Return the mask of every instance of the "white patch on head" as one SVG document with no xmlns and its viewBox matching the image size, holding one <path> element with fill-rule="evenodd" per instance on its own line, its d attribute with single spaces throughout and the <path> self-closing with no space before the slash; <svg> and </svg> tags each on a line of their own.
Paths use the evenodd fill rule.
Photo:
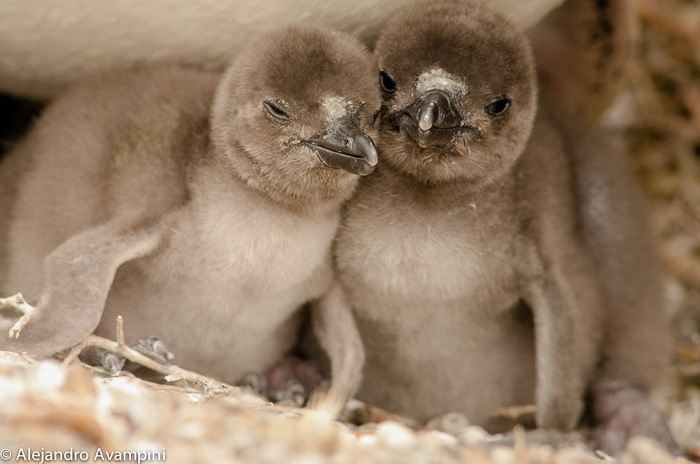
<svg viewBox="0 0 700 464">
<path fill-rule="evenodd" d="M 321 103 L 326 112 L 326 118 L 330 120 L 339 118 L 347 114 L 348 110 L 349 104 L 346 100 L 341 97 L 334 96 L 332 97 L 326 97 L 322 99 Z"/>
<path fill-rule="evenodd" d="M 421 74 L 416 81 L 416 93 L 422 93 L 436 89 L 441 89 L 453 94 L 466 91 L 467 86 L 460 82 L 440 68 L 437 68 Z"/>
</svg>

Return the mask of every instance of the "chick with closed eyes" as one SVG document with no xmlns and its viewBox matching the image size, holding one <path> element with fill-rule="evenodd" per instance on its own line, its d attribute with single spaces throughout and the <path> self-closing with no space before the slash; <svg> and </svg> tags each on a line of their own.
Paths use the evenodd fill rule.
<svg viewBox="0 0 700 464">
<path fill-rule="evenodd" d="M 19 291 L 37 308 L 22 318 L 13 338 L 0 337 L 0 348 L 46 355 L 78 343 L 93 331 L 112 336 L 116 315 L 124 315 L 126 333 L 134 339 L 156 334 L 176 354 L 178 364 L 231 383 L 250 371 L 261 371 L 276 361 L 294 344 L 299 328 L 299 306 L 322 295 L 333 281 L 330 248 L 340 218 L 340 204 L 351 196 L 359 177 L 373 171 L 378 156 L 370 134 L 381 100 L 369 52 L 351 36 L 312 28 L 292 28 L 261 38 L 239 56 L 224 75 L 176 67 L 161 67 L 101 74 L 78 86 L 48 108 L 26 140 L 0 165 L 0 176 L 9 181 L 2 200 L 4 237 L 0 286 L 4 293 Z M 7 312 L 2 323 L 6 329 L 14 322 Z"/>
<path fill-rule="evenodd" d="M 571 429 L 578 422 L 583 406 L 584 390 L 597 362 L 600 344 L 601 296 L 592 261 L 578 232 L 568 164 L 558 135 L 546 121 L 536 117 L 537 85 L 532 54 L 527 39 L 503 17 L 477 4 L 441 2 L 409 9 L 389 23 L 375 50 L 384 97 L 379 138 L 380 162 L 378 169 L 362 181 L 352 202 L 346 205 L 335 246 L 336 265 L 345 300 L 353 310 L 365 348 L 366 363 L 358 397 L 385 408 L 422 419 L 450 411 L 463 411 L 474 423 L 483 423 L 491 411 L 501 407 L 536 403 L 539 426 Z"/>
</svg>

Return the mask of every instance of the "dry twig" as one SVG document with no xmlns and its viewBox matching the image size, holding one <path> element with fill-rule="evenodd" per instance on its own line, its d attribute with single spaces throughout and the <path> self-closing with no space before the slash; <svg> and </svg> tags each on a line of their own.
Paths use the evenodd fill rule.
<svg viewBox="0 0 700 464">
<path fill-rule="evenodd" d="M 22 329 L 31 319 L 36 308 L 28 303 L 26 301 L 21 293 L 17 293 L 7 298 L 0 298 L 0 310 L 8 308 L 12 308 L 22 313 L 23 314 L 11 328 L 8 334 L 10 338 L 18 338 Z"/>
<path fill-rule="evenodd" d="M 82 342 L 74 347 L 63 361 L 63 365 L 69 365 L 86 347 L 95 347 L 105 350 L 123 357 L 130 361 L 164 375 L 168 381 L 183 380 L 190 383 L 202 385 L 207 392 L 227 393 L 236 387 L 230 385 L 172 364 L 162 364 L 135 350 L 126 345 L 123 328 L 123 318 L 118 315 L 116 336 L 117 342 L 95 335 L 90 335 Z"/>
</svg>

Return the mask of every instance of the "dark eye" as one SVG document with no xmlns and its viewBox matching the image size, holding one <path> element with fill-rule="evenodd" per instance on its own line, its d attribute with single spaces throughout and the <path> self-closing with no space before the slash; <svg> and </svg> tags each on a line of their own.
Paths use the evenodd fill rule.
<svg viewBox="0 0 700 464">
<path fill-rule="evenodd" d="M 275 118 L 283 121 L 287 121 L 291 119 L 291 117 L 284 106 L 279 102 L 275 102 L 267 100 L 263 102 L 263 106 L 269 114 Z"/>
<path fill-rule="evenodd" d="M 379 79 L 380 85 L 383 91 L 387 93 L 391 93 L 395 92 L 397 88 L 396 83 L 390 74 L 385 70 L 380 70 L 380 74 Z"/>
<path fill-rule="evenodd" d="M 511 103 L 510 99 L 503 98 L 496 100 L 485 107 L 487 113 L 492 116 L 498 116 L 504 114 L 509 108 Z"/>
</svg>

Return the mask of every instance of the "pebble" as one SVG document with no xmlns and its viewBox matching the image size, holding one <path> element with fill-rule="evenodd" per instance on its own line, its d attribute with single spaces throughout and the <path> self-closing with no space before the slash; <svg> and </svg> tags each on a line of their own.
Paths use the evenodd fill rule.
<svg viewBox="0 0 700 464">
<path fill-rule="evenodd" d="M 376 434 L 378 441 L 389 446 L 400 448 L 411 446 L 416 443 L 416 436 L 415 432 L 406 426 L 396 421 L 388 420 L 378 424 Z"/>
<path fill-rule="evenodd" d="M 494 436 L 490 435 L 486 430 L 481 427 L 477 426 L 470 426 L 466 428 L 457 436 L 459 443 L 465 446 L 479 446 L 493 440 Z"/>
<path fill-rule="evenodd" d="M 465 414 L 454 412 L 450 412 L 433 418 L 426 424 L 425 428 L 438 430 L 456 436 L 465 430 L 471 425 Z"/>
<path fill-rule="evenodd" d="M 458 441 L 456 437 L 448 433 L 437 430 L 425 430 L 417 433 L 417 435 L 419 442 L 422 446 L 426 446 L 434 448 L 444 448 L 453 449 L 458 446 Z"/>
</svg>

